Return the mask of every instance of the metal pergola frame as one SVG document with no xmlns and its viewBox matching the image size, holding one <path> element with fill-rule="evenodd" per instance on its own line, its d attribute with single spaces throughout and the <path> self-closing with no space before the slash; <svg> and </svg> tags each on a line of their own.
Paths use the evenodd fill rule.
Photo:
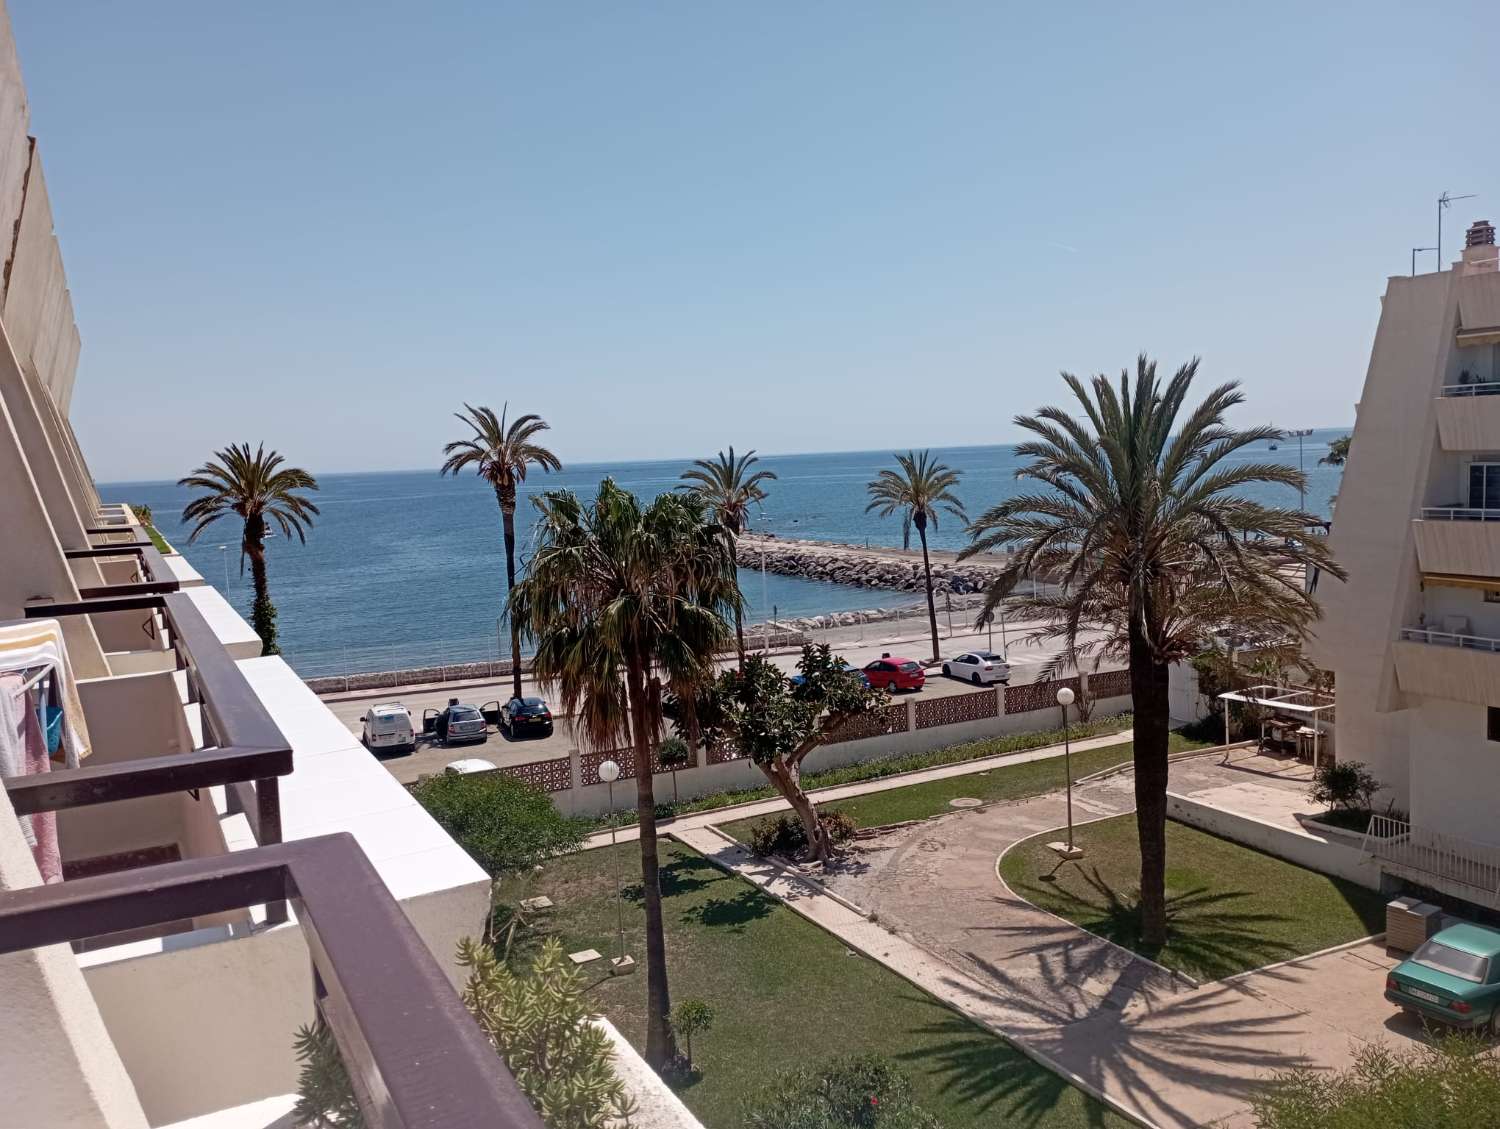
<svg viewBox="0 0 1500 1129">
<path fill-rule="evenodd" d="M 1327 693 L 1306 688 L 1286 687 L 1269 684 L 1260 684 L 1240 690 L 1221 693 L 1217 698 L 1226 703 L 1232 701 L 1290 713 L 1310 715 L 1313 729 L 1313 768 L 1318 768 L 1321 737 L 1321 717 L 1323 712 L 1333 710 L 1336 704 Z M 1229 714 L 1227 704 L 1224 710 L 1225 746 L 1229 744 Z M 1266 724 L 1263 718 L 1261 724 L 1261 744 L 1264 745 Z"/>
</svg>

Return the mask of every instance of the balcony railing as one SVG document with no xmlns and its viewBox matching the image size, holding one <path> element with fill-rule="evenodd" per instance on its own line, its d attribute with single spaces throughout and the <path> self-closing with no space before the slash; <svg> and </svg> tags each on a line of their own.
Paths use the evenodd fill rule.
<svg viewBox="0 0 1500 1129">
<path fill-rule="evenodd" d="M 1421 628 L 1402 628 L 1400 634 L 1401 640 L 1434 645 L 1493 652 L 1500 652 L 1500 639 Z"/>
<path fill-rule="evenodd" d="M 1481 382 L 1476 383 L 1444 385 L 1442 389 L 1442 396 L 1449 397 L 1500 395 L 1500 382 Z"/>
<path fill-rule="evenodd" d="M 282 841 L 278 778 L 293 772 L 293 753 L 280 729 L 187 593 L 173 593 L 117 597 L 27 607 L 27 618 L 46 618 L 117 611 L 151 610 L 163 613 L 170 645 L 187 680 L 189 701 L 199 704 L 205 747 L 191 752 L 147 757 L 2 779 L 18 816 L 225 785 L 233 809 L 244 813 L 258 844 L 264 846 Z M 269 921 L 285 921 L 284 904 L 267 911 Z"/>
<path fill-rule="evenodd" d="M 1382 861 L 1415 873 L 1463 885 L 1500 899 L 1500 848 L 1418 826 L 1386 816 L 1372 815 L 1364 841 L 1364 850 Z"/>
<path fill-rule="evenodd" d="M 1421 511 L 1422 520 L 1447 521 L 1500 521 L 1500 509 L 1461 507 L 1424 507 Z"/>
<path fill-rule="evenodd" d="M 178 862 L 0 894 L 0 953 L 9 953 L 291 899 L 313 964 L 313 1003 L 338 1044 L 367 1126 L 376 1129 L 540 1129 L 543 1124 L 352 836 L 342 833 L 222 856 Z"/>
</svg>

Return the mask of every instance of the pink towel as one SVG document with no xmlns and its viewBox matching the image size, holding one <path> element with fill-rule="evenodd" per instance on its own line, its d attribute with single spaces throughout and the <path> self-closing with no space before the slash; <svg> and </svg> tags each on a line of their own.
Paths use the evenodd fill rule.
<svg viewBox="0 0 1500 1129">
<path fill-rule="evenodd" d="M 35 690 L 21 693 L 22 679 L 17 673 L 0 674 L 0 775 L 26 775 L 49 771 L 51 764 L 35 703 Z M 55 812 L 18 817 L 22 832 L 31 849 L 43 882 L 50 884 L 63 880 Z"/>
</svg>

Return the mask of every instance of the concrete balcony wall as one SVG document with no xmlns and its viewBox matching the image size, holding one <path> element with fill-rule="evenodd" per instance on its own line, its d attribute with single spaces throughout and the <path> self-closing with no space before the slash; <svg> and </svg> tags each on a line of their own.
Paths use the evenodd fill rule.
<svg viewBox="0 0 1500 1129">
<path fill-rule="evenodd" d="M 105 652 L 166 651 L 167 647 L 161 620 L 155 610 L 142 610 L 93 613 L 88 616 L 101 646 Z M 66 617 L 73 619 L 82 617 Z"/>
<path fill-rule="evenodd" d="M 1500 521 L 1418 519 L 1412 522 L 1419 564 L 1422 572 L 1463 576 L 1495 577 L 1500 588 Z"/>
<path fill-rule="evenodd" d="M 1500 653 L 1429 643 L 1399 640 L 1392 644 L 1398 683 L 1403 692 L 1421 697 L 1466 702 L 1481 706 L 1500 705 Z"/>
<path fill-rule="evenodd" d="M 1442 396 L 1437 399 L 1436 411 L 1441 445 L 1445 451 L 1500 451 L 1500 395 L 1481 396 Z"/>
<path fill-rule="evenodd" d="M 1493 814 L 1500 809 L 1500 773 L 1496 767 L 1500 744 L 1488 741 L 1485 705 L 1459 701 L 1425 700 L 1418 707 L 1413 729 L 1421 735 L 1422 756 L 1420 770 L 1411 774 L 1409 807 L 1411 823 L 1500 848 L 1500 822 Z"/>
</svg>

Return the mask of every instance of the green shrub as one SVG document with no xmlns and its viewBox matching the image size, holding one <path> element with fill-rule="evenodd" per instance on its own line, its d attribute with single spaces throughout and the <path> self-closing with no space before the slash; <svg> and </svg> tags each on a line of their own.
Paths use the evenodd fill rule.
<svg viewBox="0 0 1500 1129">
<path fill-rule="evenodd" d="M 1333 763 L 1325 761 L 1316 769 L 1309 794 L 1312 801 L 1333 809 L 1368 811 L 1381 785 L 1363 763 L 1356 761 L 1344 761 Z"/>
<path fill-rule="evenodd" d="M 499 771 L 475 774 L 442 774 L 425 779 L 412 790 L 417 799 L 442 827 L 492 876 L 526 871 L 554 855 L 579 849 L 588 825 L 557 813 L 549 796 L 535 786 Z"/>
<path fill-rule="evenodd" d="M 784 813 L 764 819 L 752 827 L 750 834 L 750 848 L 762 856 L 776 854 L 794 858 L 807 847 L 807 837 L 801 820 L 793 813 Z M 853 818 L 842 812 L 818 812 L 819 820 L 833 843 L 844 842 L 853 836 L 857 826 Z"/>
<path fill-rule="evenodd" d="M 320 1017 L 312 1025 L 299 1028 L 294 1039 L 294 1049 L 299 1065 L 298 1098 L 293 1111 L 295 1124 L 320 1129 L 365 1129 L 365 1121 L 356 1101 L 350 1079 L 331 1031 Z"/>
<path fill-rule="evenodd" d="M 1278 1076 L 1269 1091 L 1253 1102 L 1259 1129 L 1375 1129 L 1379 1127 L 1434 1129 L 1467 1129 L 1495 1124 L 1500 1105 L 1500 1063 L 1483 1040 L 1473 1036 L 1450 1036 L 1432 1047 L 1402 1052 L 1379 1043 L 1365 1044 L 1356 1052 L 1353 1066 L 1342 1072 L 1299 1070 Z"/>
<path fill-rule="evenodd" d="M 936 1118 L 915 1103 L 909 1080 L 881 1057 L 868 1055 L 832 1059 L 816 1069 L 800 1069 L 781 1074 L 746 1117 L 746 1129 L 941 1129 Z"/>
<path fill-rule="evenodd" d="M 713 1007 L 705 1001 L 694 998 L 681 1001 L 672 1011 L 670 1021 L 674 1034 L 683 1040 L 685 1049 L 686 1067 L 689 1072 L 693 1071 L 693 1060 L 692 1041 L 694 1034 L 706 1032 L 710 1030 L 716 1017 Z"/>
</svg>

